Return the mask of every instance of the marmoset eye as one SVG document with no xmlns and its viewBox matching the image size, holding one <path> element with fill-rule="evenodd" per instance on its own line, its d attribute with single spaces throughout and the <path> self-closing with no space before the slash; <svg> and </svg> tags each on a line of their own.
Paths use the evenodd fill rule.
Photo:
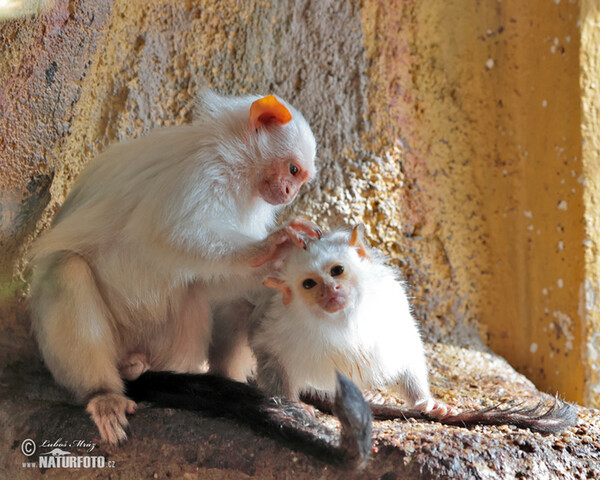
<svg viewBox="0 0 600 480">
<path fill-rule="evenodd" d="M 341 275 L 344 271 L 344 267 L 341 265 L 337 265 L 333 267 L 332 267 L 330 271 L 331 275 L 335 277 Z"/>
<path fill-rule="evenodd" d="M 308 278 L 309 279 L 304 280 L 302 284 L 303 288 L 309 290 L 307 289 L 311 289 L 318 284 L 317 283 L 317 282 L 312 279 Z"/>
</svg>

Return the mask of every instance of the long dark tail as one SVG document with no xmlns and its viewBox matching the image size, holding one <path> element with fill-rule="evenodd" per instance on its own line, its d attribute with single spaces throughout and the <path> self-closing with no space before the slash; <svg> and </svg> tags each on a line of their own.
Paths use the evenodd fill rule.
<svg viewBox="0 0 600 480">
<path fill-rule="evenodd" d="M 254 386 L 209 374 L 179 374 L 168 372 L 146 372 L 136 380 L 126 382 L 126 394 L 136 402 L 145 401 L 159 407 L 195 410 L 209 416 L 230 418 L 248 426 L 257 432 L 281 440 L 291 447 L 330 463 L 353 467 L 362 466 L 369 457 L 371 450 L 371 431 L 372 415 L 369 405 L 364 399 L 359 389 L 348 379 L 339 374 L 333 411 L 341 422 L 341 437 L 313 418 L 298 404 L 282 397 L 270 397 Z"/>
<path fill-rule="evenodd" d="M 423 413 L 394 406 L 373 404 L 371 407 L 375 418 L 380 419 L 411 418 L 423 419 L 435 421 L 448 425 L 459 426 L 488 425 L 512 425 L 522 428 L 527 428 L 534 431 L 546 433 L 556 433 L 566 428 L 576 425 L 577 419 L 577 411 L 573 405 L 557 398 L 549 406 L 541 402 L 532 407 L 524 407 L 520 406 L 506 407 L 502 404 L 479 410 L 461 412 L 455 415 L 439 418 Z"/>
<path fill-rule="evenodd" d="M 575 406 L 556 397 L 551 405 L 541 402 L 531 407 L 524 407 L 520 404 L 515 406 L 508 406 L 504 403 L 478 410 L 466 411 L 444 417 L 438 417 L 421 412 L 393 405 L 383 404 L 369 404 L 374 418 L 379 420 L 406 419 L 412 418 L 422 420 L 433 421 L 448 425 L 468 427 L 478 425 L 512 425 L 544 433 L 557 433 L 568 427 L 575 426 L 577 422 L 577 411 Z M 332 405 L 327 399 L 312 395 L 305 395 L 302 400 L 326 412 L 332 412 Z"/>
</svg>

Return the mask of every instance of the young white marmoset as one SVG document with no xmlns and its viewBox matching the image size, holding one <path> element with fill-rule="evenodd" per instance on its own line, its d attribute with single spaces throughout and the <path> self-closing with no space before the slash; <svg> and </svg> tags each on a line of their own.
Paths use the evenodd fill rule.
<svg viewBox="0 0 600 480">
<path fill-rule="evenodd" d="M 213 301 L 236 297 L 260 283 L 266 269 L 289 244 L 304 246 L 308 237 L 320 236 L 317 226 L 298 219 L 271 233 L 278 212 L 295 198 L 302 185 L 313 177 L 316 144 L 309 125 L 298 111 L 273 95 L 224 98 L 207 90 L 203 94 L 201 115 L 192 125 L 155 130 L 144 137 L 112 146 L 83 170 L 54 220 L 52 228 L 40 237 L 33 249 L 30 306 L 33 329 L 46 364 L 56 380 L 85 402 L 104 440 L 115 443 L 126 438 L 127 413 L 133 413 L 136 404 L 124 395 L 123 378 L 134 379 L 148 369 L 195 373 L 206 359 L 212 324 L 210 306 Z"/>
<path fill-rule="evenodd" d="M 372 405 L 374 416 L 383 418 L 424 417 L 455 425 L 486 424 L 512 424 L 541 431 L 557 431 L 575 423 L 576 411 L 571 405 L 558 401 L 546 411 L 541 406 L 531 409 L 504 409 L 500 408 L 458 413 L 430 394 L 424 348 L 403 287 L 393 269 L 385 264 L 385 259 L 366 245 L 361 224 L 351 232 L 337 231 L 309 243 L 306 249 L 290 250 L 280 274 L 268 277 L 263 285 L 276 290 L 276 294 L 264 297 L 255 310 L 249 342 L 257 361 L 256 374 L 258 386 L 270 394 L 297 399 L 303 391 L 329 395 L 335 391 L 336 370 L 348 377 L 361 388 L 396 387 L 409 403 L 412 411 L 384 405 Z"/>
</svg>

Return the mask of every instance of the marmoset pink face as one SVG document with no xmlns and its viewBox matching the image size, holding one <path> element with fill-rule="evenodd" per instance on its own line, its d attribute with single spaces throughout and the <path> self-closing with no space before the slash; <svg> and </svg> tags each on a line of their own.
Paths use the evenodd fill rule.
<svg viewBox="0 0 600 480">
<path fill-rule="evenodd" d="M 310 174 L 302 165 L 301 161 L 292 157 L 291 159 L 285 159 L 279 162 L 274 162 L 267 166 L 263 171 L 262 179 L 259 184 L 259 194 L 266 202 L 272 205 L 277 205 L 288 204 L 292 202 L 298 193 L 301 186 L 309 180 Z"/>
</svg>

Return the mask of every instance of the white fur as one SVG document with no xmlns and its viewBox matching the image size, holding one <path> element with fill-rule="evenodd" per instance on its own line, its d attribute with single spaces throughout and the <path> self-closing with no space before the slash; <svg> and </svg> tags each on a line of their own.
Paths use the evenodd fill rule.
<svg viewBox="0 0 600 480">
<path fill-rule="evenodd" d="M 271 128 L 249 130 L 249 108 L 256 97 L 224 98 L 206 90 L 203 97 L 201 115 L 192 125 L 153 131 L 145 137 L 113 146 L 84 169 L 58 214 L 52 228 L 39 239 L 32 253 L 33 274 L 30 300 L 34 332 L 48 366 L 57 379 L 81 398 L 98 391 L 123 392 L 117 368 L 132 355 L 144 354 L 153 368 L 195 372 L 206 359 L 211 330 L 210 303 L 217 299 L 237 296 L 256 284 L 259 272 L 240 260 L 242 252 L 265 239 L 279 209 L 265 202 L 256 192 L 261 170 L 271 162 L 295 157 L 308 172 L 314 172 L 315 141 L 308 125 L 300 113 L 286 104 L 293 117 L 291 122 Z"/>
<path fill-rule="evenodd" d="M 271 352 L 287 374 L 292 394 L 312 389 L 331 394 L 335 391 L 335 369 L 353 380 L 360 388 L 372 388 L 398 383 L 406 396 L 413 404 L 430 397 L 422 342 L 402 284 L 397 280 L 395 272 L 374 252 L 370 252 L 371 258 L 362 259 L 355 248 L 348 245 L 350 234 L 343 232 L 335 232 L 318 241 L 312 241 L 306 251 L 294 249 L 290 254 L 284 270 L 280 276 L 292 290 L 292 301 L 285 307 L 280 292 L 266 297 L 256 311 L 258 326 L 251 337 L 251 345 L 254 349 Z M 344 281 L 350 284 L 353 297 L 352 303 L 341 311 L 330 314 L 317 305 L 307 306 L 299 293 L 302 281 L 317 272 L 325 272 L 334 264 L 342 264 L 349 277 Z"/>
</svg>

